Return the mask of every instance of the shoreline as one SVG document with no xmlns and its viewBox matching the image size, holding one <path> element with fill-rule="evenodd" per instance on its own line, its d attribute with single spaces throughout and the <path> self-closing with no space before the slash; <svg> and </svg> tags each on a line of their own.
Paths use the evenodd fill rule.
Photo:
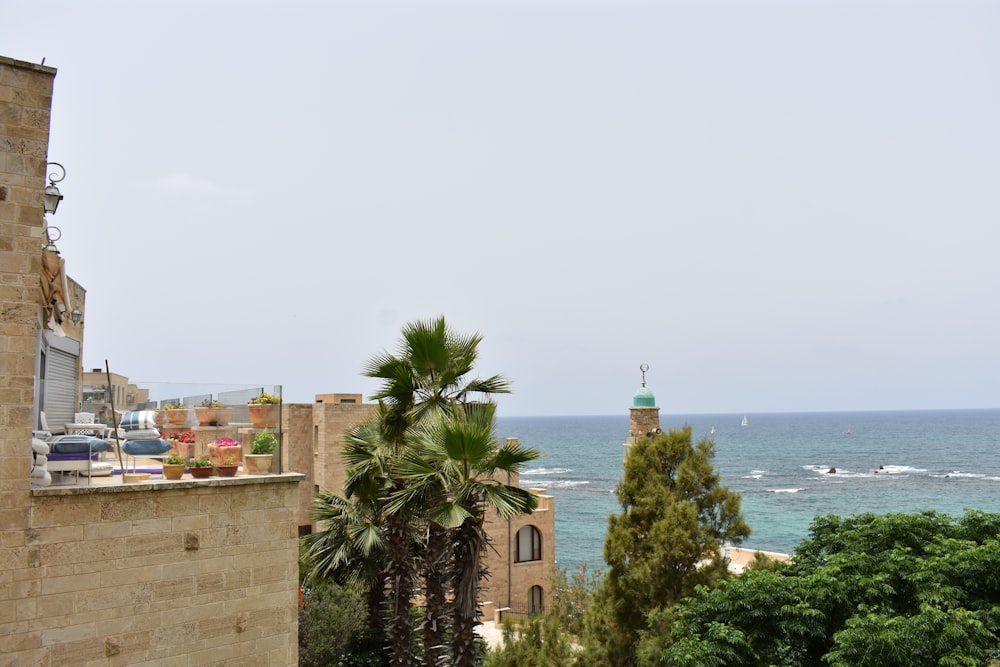
<svg viewBox="0 0 1000 667">
<path fill-rule="evenodd" d="M 737 573 L 741 573 L 750 562 L 752 562 L 756 554 L 759 553 L 776 560 L 783 561 L 791 561 L 791 555 L 783 553 L 737 547 L 729 547 L 724 549 L 724 554 L 728 556 L 730 570 Z"/>
</svg>

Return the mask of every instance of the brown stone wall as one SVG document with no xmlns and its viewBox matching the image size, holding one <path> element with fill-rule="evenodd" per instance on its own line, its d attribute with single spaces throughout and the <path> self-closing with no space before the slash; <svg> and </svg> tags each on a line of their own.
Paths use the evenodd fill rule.
<svg viewBox="0 0 1000 667">
<path fill-rule="evenodd" d="M 35 612 L 35 602 L 30 599 L 24 571 L 30 560 L 29 550 L 25 545 L 30 513 L 29 476 L 30 472 L 36 338 L 38 329 L 40 258 L 42 243 L 42 206 L 50 110 L 55 69 L 0 57 L 0 642 L 0 664 L 39 664 L 35 662 L 12 663 L 6 656 L 24 640 L 17 630 L 22 618 Z"/>
<path fill-rule="evenodd" d="M 16 576 L 7 578 L 10 595 L 0 606 L 0 665 L 238 664 L 242 667 L 297 664 L 297 533 L 294 521 L 300 475 L 267 478 L 236 478 L 213 484 L 189 484 L 189 488 L 131 489 L 127 486 L 34 490 L 31 529 L 17 533 L 25 539 L 7 555 L 17 560 Z"/>
<path fill-rule="evenodd" d="M 538 499 L 538 506 L 532 514 L 519 516 L 509 520 L 502 519 L 494 513 L 488 516 L 485 528 L 490 537 L 492 547 L 487 550 L 485 562 L 490 574 L 480 598 L 484 601 L 484 620 L 495 620 L 494 611 L 508 608 L 521 609 L 527 608 L 529 588 L 538 584 L 543 590 L 543 606 L 547 606 L 547 600 L 556 561 L 555 550 L 555 515 L 554 498 L 542 489 L 531 489 Z M 540 561 L 515 562 L 515 541 L 518 532 L 522 527 L 533 525 L 541 534 L 542 557 Z M 515 486 L 519 485 L 518 478 L 513 478 L 509 483 Z"/>
<path fill-rule="evenodd" d="M 358 394 L 330 394 L 317 396 L 317 402 L 310 404 L 283 404 L 282 429 L 282 470 L 301 473 L 305 476 L 296 519 L 298 526 L 310 526 L 310 510 L 314 493 L 321 489 L 343 495 L 343 485 L 346 479 L 346 469 L 341 454 L 342 436 L 347 430 L 371 416 L 378 407 L 374 404 L 362 404 Z M 359 398 L 359 403 L 322 402 L 318 400 L 322 396 L 349 396 Z"/>
<path fill-rule="evenodd" d="M 318 488 L 343 495 L 343 485 L 346 480 L 346 468 L 342 456 L 342 437 L 349 429 L 371 417 L 377 410 L 377 404 L 316 403 L 314 416 L 315 438 L 313 453 L 317 469 L 317 482 Z"/>
<path fill-rule="evenodd" d="M 312 404 L 283 404 L 282 417 L 281 450 L 280 455 L 282 471 L 301 473 L 305 476 L 302 486 L 295 518 L 296 527 L 309 525 L 309 511 L 316 483 L 316 472 L 312 463 L 313 409 Z"/>
<path fill-rule="evenodd" d="M 634 407 L 630 409 L 630 428 L 629 435 L 634 438 L 644 437 L 647 433 L 660 429 L 659 412 L 659 407 Z"/>
</svg>

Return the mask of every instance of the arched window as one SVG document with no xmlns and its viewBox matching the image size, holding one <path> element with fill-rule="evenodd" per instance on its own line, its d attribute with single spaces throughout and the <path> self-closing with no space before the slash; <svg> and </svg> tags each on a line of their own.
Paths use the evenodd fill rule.
<svg viewBox="0 0 1000 667">
<path fill-rule="evenodd" d="M 529 607 L 528 611 L 529 615 L 534 615 L 543 611 L 543 591 L 541 586 L 536 585 L 529 588 Z"/>
<path fill-rule="evenodd" d="M 537 561 L 541 559 L 541 535 L 537 528 L 530 525 L 521 528 L 517 533 L 515 548 L 515 562 Z"/>
</svg>

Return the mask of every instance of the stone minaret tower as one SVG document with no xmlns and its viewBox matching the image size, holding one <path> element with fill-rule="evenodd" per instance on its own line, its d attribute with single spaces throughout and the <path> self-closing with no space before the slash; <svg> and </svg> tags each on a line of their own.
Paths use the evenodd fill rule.
<svg viewBox="0 0 1000 667">
<path fill-rule="evenodd" d="M 659 409 L 655 404 L 655 398 L 651 390 L 646 387 L 645 373 L 649 370 L 648 364 L 643 364 L 639 366 L 642 373 L 642 384 L 633 397 L 633 403 L 630 409 L 630 422 L 629 435 L 624 445 L 626 456 L 629 448 L 637 439 L 652 433 L 660 432 Z"/>
</svg>

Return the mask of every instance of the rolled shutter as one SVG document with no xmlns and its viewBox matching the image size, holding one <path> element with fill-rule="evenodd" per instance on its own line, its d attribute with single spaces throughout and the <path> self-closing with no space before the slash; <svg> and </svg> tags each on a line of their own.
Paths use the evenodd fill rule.
<svg viewBox="0 0 1000 667">
<path fill-rule="evenodd" d="M 47 425 L 52 432 L 63 432 L 65 424 L 72 423 L 76 411 L 78 391 L 77 376 L 78 356 L 50 347 L 47 352 L 45 366 L 44 393 L 41 409 L 45 412 Z"/>
</svg>

